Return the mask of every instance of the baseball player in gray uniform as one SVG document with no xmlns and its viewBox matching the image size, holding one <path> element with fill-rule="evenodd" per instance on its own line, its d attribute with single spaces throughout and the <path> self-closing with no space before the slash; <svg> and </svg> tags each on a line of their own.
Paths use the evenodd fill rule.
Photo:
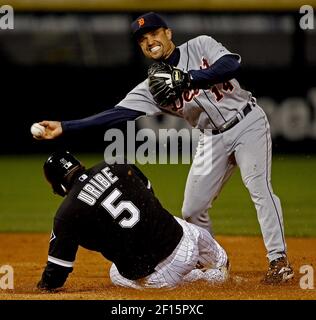
<svg viewBox="0 0 316 320">
<path fill-rule="evenodd" d="M 133 33 L 145 56 L 168 66 L 171 70 L 170 74 L 154 67 L 149 70 L 149 78 L 138 85 L 114 108 L 84 119 L 68 121 L 42 121 L 41 124 L 46 128 L 43 139 L 51 139 L 68 132 L 100 125 L 110 128 L 123 121 L 134 120 L 142 116 L 149 116 L 165 113 L 183 117 L 193 127 L 201 130 L 199 143 L 187 180 L 182 211 L 184 219 L 209 230 L 211 226 L 208 211 L 236 166 L 240 168 L 242 179 L 249 192 L 255 206 L 269 261 L 269 268 L 263 280 L 266 284 L 277 284 L 291 279 L 294 275 L 293 270 L 288 261 L 281 204 L 279 199 L 273 192 L 271 184 L 271 141 L 269 124 L 266 115 L 250 92 L 242 89 L 235 78 L 239 71 L 241 58 L 238 54 L 232 53 L 210 36 L 202 35 L 188 41 L 177 47 L 172 40 L 172 31 L 158 14 L 150 12 L 137 18 L 132 24 Z M 155 87 L 154 79 L 164 80 L 167 87 L 171 88 L 179 78 L 184 89 L 172 104 L 166 97 L 169 92 L 161 90 L 159 85 Z M 176 72 L 176 76 L 171 72 Z"/>
</svg>

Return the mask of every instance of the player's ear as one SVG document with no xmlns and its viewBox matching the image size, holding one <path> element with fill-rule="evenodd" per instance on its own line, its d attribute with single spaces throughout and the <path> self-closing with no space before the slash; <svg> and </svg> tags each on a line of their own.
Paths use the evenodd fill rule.
<svg viewBox="0 0 316 320">
<path fill-rule="evenodd" d="M 168 28 L 166 30 L 165 28 L 165 33 L 167 37 L 167 38 L 170 42 L 172 39 L 172 30 Z"/>
</svg>

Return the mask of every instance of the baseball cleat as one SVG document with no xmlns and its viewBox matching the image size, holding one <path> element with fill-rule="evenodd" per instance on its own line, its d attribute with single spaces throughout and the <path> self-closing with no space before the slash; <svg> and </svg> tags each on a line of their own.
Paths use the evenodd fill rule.
<svg viewBox="0 0 316 320">
<path fill-rule="evenodd" d="M 294 272 L 287 258 L 288 257 L 281 257 L 279 258 L 274 260 L 270 262 L 269 268 L 263 280 L 262 281 L 263 284 L 273 284 L 271 285 L 284 283 L 286 282 L 294 277 Z"/>
</svg>

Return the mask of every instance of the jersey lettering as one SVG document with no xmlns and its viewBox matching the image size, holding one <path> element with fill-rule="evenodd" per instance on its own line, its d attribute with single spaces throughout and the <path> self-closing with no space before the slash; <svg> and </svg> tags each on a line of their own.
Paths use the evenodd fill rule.
<svg viewBox="0 0 316 320">
<path fill-rule="evenodd" d="M 195 89 L 193 90 L 187 91 L 189 90 L 184 91 L 183 96 L 184 101 L 188 102 L 192 101 L 192 100 L 195 96 L 199 95 L 199 91 L 200 91 L 199 89 Z"/>
<path fill-rule="evenodd" d="M 121 201 L 116 205 L 114 205 L 114 202 L 123 194 L 116 187 L 107 197 L 101 204 L 112 216 L 115 220 L 119 217 L 122 212 L 127 211 L 131 214 L 130 218 L 123 218 L 119 223 L 119 225 L 123 228 L 132 228 L 140 219 L 140 210 L 130 201 Z"/>
<path fill-rule="evenodd" d="M 232 92 L 234 88 L 234 87 L 230 81 L 226 81 L 228 82 L 224 82 L 223 85 L 223 90 L 227 92 L 229 91 Z"/>
<path fill-rule="evenodd" d="M 88 194 L 84 191 L 80 191 L 80 192 L 77 198 L 82 201 L 91 206 L 92 206 L 96 203 L 96 199 Z"/>
<path fill-rule="evenodd" d="M 211 89 L 211 91 L 215 96 L 216 101 L 219 102 L 224 96 L 219 90 L 216 86 L 215 84 Z"/>
<path fill-rule="evenodd" d="M 210 90 L 215 96 L 215 100 L 218 102 L 223 99 L 224 95 L 217 87 L 215 84 L 214 86 L 212 86 Z M 233 91 L 234 87 L 230 81 L 229 81 L 222 83 L 222 90 L 226 92 L 230 91 L 231 92 Z M 202 61 L 200 67 L 200 69 L 206 69 L 210 67 L 210 65 L 205 57 L 202 57 Z"/>
<path fill-rule="evenodd" d="M 101 174 L 99 173 L 95 175 L 94 178 L 97 182 L 101 184 L 105 189 L 105 190 L 112 184 Z"/>
<path fill-rule="evenodd" d="M 113 175 L 109 167 L 107 167 L 103 169 L 102 168 L 101 173 L 96 174 L 93 178 L 91 178 L 87 184 L 86 183 L 77 197 L 80 200 L 91 206 L 95 204 L 97 199 L 100 198 L 105 191 L 107 189 L 114 183 L 118 180 L 118 177 Z"/>
<path fill-rule="evenodd" d="M 201 61 L 202 60 L 201 66 L 200 64 L 200 69 L 206 69 L 210 67 L 210 65 L 207 60 L 206 58 L 202 57 Z"/>
<path fill-rule="evenodd" d="M 224 94 L 218 89 L 216 85 L 214 85 L 213 87 L 212 85 L 211 91 L 215 96 L 216 101 L 219 102 L 224 96 Z M 228 92 L 232 92 L 234 88 L 234 87 L 230 81 L 229 81 L 222 83 L 222 91 Z"/>
<path fill-rule="evenodd" d="M 83 190 L 87 192 L 97 199 L 102 195 L 102 192 L 95 187 L 93 186 L 89 183 L 87 183 L 83 188 Z"/>
<path fill-rule="evenodd" d="M 93 179 L 91 179 L 90 182 L 92 184 L 96 187 L 101 191 L 102 191 L 102 194 L 106 189 L 105 188 Z"/>
<path fill-rule="evenodd" d="M 111 171 L 110 173 L 110 169 L 111 168 L 107 167 L 101 170 L 101 171 L 104 175 L 109 181 L 112 184 L 118 180 L 118 177 L 114 176 L 113 175 Z"/>
</svg>

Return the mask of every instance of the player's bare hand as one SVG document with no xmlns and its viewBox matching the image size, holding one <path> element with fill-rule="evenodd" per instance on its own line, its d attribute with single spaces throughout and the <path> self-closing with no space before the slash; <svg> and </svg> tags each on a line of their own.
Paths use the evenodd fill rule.
<svg viewBox="0 0 316 320">
<path fill-rule="evenodd" d="M 36 139 L 41 140 L 45 139 L 48 140 L 54 139 L 58 137 L 62 134 L 62 129 L 61 122 L 59 121 L 49 121 L 45 120 L 38 123 L 41 125 L 45 128 L 45 132 L 39 137 L 32 136 Z"/>
</svg>

